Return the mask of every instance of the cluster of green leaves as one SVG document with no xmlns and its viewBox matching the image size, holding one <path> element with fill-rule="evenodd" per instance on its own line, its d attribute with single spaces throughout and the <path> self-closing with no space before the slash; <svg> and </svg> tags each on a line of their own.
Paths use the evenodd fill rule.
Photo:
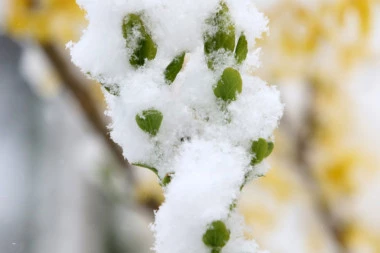
<svg viewBox="0 0 380 253">
<path fill-rule="evenodd" d="M 234 55 L 237 63 L 240 64 L 246 59 L 248 52 L 248 44 L 245 35 L 241 34 L 238 40 L 237 44 L 235 49 L 236 34 L 234 25 L 232 22 L 228 6 L 223 2 L 221 2 L 218 11 L 205 21 L 210 26 L 214 28 L 212 32 L 206 32 L 204 35 L 204 51 L 206 55 L 207 63 L 209 68 L 213 70 L 216 63 L 216 59 L 213 54 L 223 49 L 223 53 L 231 53 L 231 54 L 235 51 Z"/>
<path fill-rule="evenodd" d="M 141 14 L 129 14 L 123 19 L 122 30 L 123 36 L 126 42 L 126 47 L 132 51 L 132 54 L 130 55 L 129 62 L 133 67 L 138 68 L 143 67 L 147 62 L 155 59 L 158 50 L 157 45 L 152 38 L 150 31 L 148 30 L 143 21 Z M 145 110 L 135 116 L 135 120 L 140 129 L 146 133 L 151 137 L 155 137 L 159 131 L 164 117 L 162 113 L 156 109 L 153 108 Z M 171 61 L 165 69 L 163 74 L 166 82 L 168 85 L 172 84 L 183 67 L 186 52 L 182 52 Z M 165 186 L 170 183 L 172 177 L 172 173 L 169 173 L 161 179 L 158 174 L 158 170 L 154 167 L 143 163 L 134 163 L 133 165 L 146 168 L 155 173 L 160 180 L 162 185 Z M 114 95 L 119 95 L 119 91 L 116 93 L 111 89 L 103 85 L 107 91 Z"/>
<path fill-rule="evenodd" d="M 246 60 L 248 52 L 248 43 L 245 35 L 242 33 L 239 38 L 235 47 L 235 27 L 231 20 L 228 6 L 222 1 L 219 6 L 218 10 L 210 17 L 205 21 L 208 25 L 213 27 L 212 32 L 206 32 L 204 35 L 204 51 L 209 69 L 214 70 L 217 63 L 217 59 L 214 54 L 220 52 L 226 54 L 235 52 L 234 53 L 235 62 L 239 65 L 243 63 Z M 218 82 L 214 87 L 214 95 L 218 98 L 228 103 L 237 99 L 237 95 L 241 93 L 243 84 L 239 71 L 231 67 L 224 68 L 224 70 Z M 260 139 L 252 143 L 251 151 L 256 157 L 252 159 L 251 164 L 253 166 L 259 163 L 271 153 L 274 146 L 272 142 L 268 142 L 263 139 Z"/>
<path fill-rule="evenodd" d="M 245 35 L 241 33 L 236 44 L 236 31 L 230 15 L 228 6 L 222 1 L 215 13 L 206 20 L 206 24 L 212 27 L 211 31 L 204 33 L 204 51 L 208 67 L 212 71 L 214 71 L 220 60 L 219 56 L 234 57 L 235 65 L 240 65 L 246 60 L 248 52 L 248 43 Z M 153 40 L 150 32 L 144 24 L 141 14 L 129 14 L 124 18 L 122 26 L 123 36 L 126 42 L 126 47 L 132 51 L 128 62 L 135 68 L 143 67 L 147 62 L 155 59 L 157 52 L 157 45 Z M 233 67 L 227 67 L 223 71 L 218 81 L 213 87 L 214 95 L 227 104 L 236 100 L 238 95 L 242 92 L 243 82 L 239 71 Z M 223 221 L 217 220 L 208 225 L 208 227 L 202 238 L 205 245 L 211 248 L 211 253 L 220 253 L 222 249 L 227 243 L 230 237 L 230 232 Z M 151 108 L 136 115 L 135 120 L 140 129 L 151 137 L 155 137 L 159 131 L 164 117 L 162 113 L 154 108 Z M 251 162 L 252 166 L 258 164 L 272 152 L 274 146 L 272 142 L 268 142 L 264 139 L 260 139 L 252 142 L 251 151 L 253 155 Z M 167 66 L 164 71 L 163 75 L 167 84 L 170 85 L 175 81 L 184 64 L 186 52 L 180 52 Z M 170 183 L 173 173 L 169 173 L 162 178 L 159 177 L 157 168 L 141 163 L 135 163 L 134 165 L 147 168 L 156 174 L 160 180 L 162 185 L 165 186 Z M 230 207 L 231 212 L 236 206 L 236 201 Z M 109 92 L 114 91 L 106 88 Z"/>
<path fill-rule="evenodd" d="M 211 252 L 213 253 L 217 253 L 221 252 L 221 249 L 226 245 L 230 238 L 230 232 L 223 221 L 219 220 L 215 221 L 213 221 L 208 227 L 206 231 L 203 235 L 202 241 L 203 239 L 204 244 L 211 248 Z"/>
<path fill-rule="evenodd" d="M 248 44 L 245 35 L 241 33 L 235 49 L 236 34 L 235 36 L 235 27 L 231 19 L 228 6 L 223 2 L 221 2 L 217 11 L 205 21 L 209 26 L 213 27 L 213 32 L 206 32 L 204 35 L 204 50 L 209 69 L 214 70 L 218 60 L 217 53 L 226 54 L 231 54 L 235 51 L 234 56 L 237 64 L 241 64 L 246 59 L 248 52 Z M 234 68 L 229 67 L 224 70 L 222 75 L 218 82 L 214 88 L 214 93 L 216 97 L 221 99 L 226 102 L 235 101 L 237 94 L 242 92 L 242 79 L 240 73 Z"/>
<path fill-rule="evenodd" d="M 236 31 L 230 15 L 228 6 L 222 1 L 219 6 L 217 11 L 210 17 L 206 20 L 206 24 L 212 27 L 209 32 L 204 33 L 204 48 L 207 64 L 210 70 L 214 71 L 221 59 L 220 54 L 229 57 L 233 55 L 236 65 L 240 65 L 246 60 L 248 53 L 248 42 L 244 33 L 241 33 L 238 39 L 235 48 L 236 36 Z M 229 103 L 236 100 L 238 95 L 242 92 L 243 83 L 239 71 L 232 67 L 226 67 L 223 72 L 217 83 L 213 88 L 214 94 L 217 98 L 227 103 Z M 250 152 L 254 155 L 250 163 L 253 167 L 261 162 L 270 155 L 274 147 L 273 142 L 268 142 L 264 139 L 260 138 L 259 140 L 253 141 Z M 242 186 L 243 187 L 248 179 L 251 172 L 249 172 L 245 177 L 245 181 Z M 231 205 L 230 210 L 234 209 L 235 205 Z"/>
<path fill-rule="evenodd" d="M 217 10 L 211 17 L 206 20 L 207 24 L 214 27 L 214 33 L 204 33 L 204 50 L 208 66 L 213 71 L 217 60 L 213 56 L 214 53 L 219 52 L 226 54 L 234 52 L 235 62 L 240 65 L 246 59 L 248 52 L 248 44 L 245 35 L 241 34 L 236 44 L 236 39 L 235 28 L 230 15 L 228 6 L 222 1 Z M 122 30 L 123 36 L 126 42 L 126 47 L 132 50 L 129 60 L 130 64 L 136 68 L 143 67 L 148 60 L 154 60 L 157 53 L 157 45 L 153 40 L 151 34 L 143 22 L 141 14 L 129 14 L 123 19 Z M 243 83 L 239 71 L 232 67 L 228 67 L 224 69 L 219 80 L 213 89 L 215 96 L 220 99 L 228 103 L 237 99 L 237 95 L 242 92 Z M 163 114 L 154 108 L 145 110 L 137 115 L 135 119 L 137 124 L 141 130 L 154 137 L 158 134 L 163 118 Z M 271 153 L 273 146 L 273 142 L 267 142 L 263 138 L 252 143 L 251 151 L 255 156 L 250 163 L 253 166 L 259 163 Z M 163 74 L 168 85 L 172 84 L 181 70 L 184 63 L 186 52 L 182 52 L 173 59 L 167 66 Z M 119 90 L 103 85 L 110 94 L 119 95 Z M 141 164 L 136 165 L 145 167 L 151 170 L 157 174 L 157 170 L 153 167 Z M 170 182 L 171 177 L 169 174 L 164 182 Z"/>
<path fill-rule="evenodd" d="M 157 52 L 157 45 L 153 40 L 151 34 L 147 29 L 141 17 L 141 14 L 130 14 L 125 17 L 123 21 L 122 28 L 123 36 L 126 42 L 126 47 L 133 51 L 131 55 L 129 60 L 130 64 L 136 68 L 144 66 L 147 60 L 154 60 L 156 56 Z M 176 77 L 182 68 L 184 61 L 185 56 L 186 52 L 182 52 L 182 53 L 175 57 L 166 68 L 164 73 L 166 81 L 170 84 L 174 81 Z"/>
<path fill-rule="evenodd" d="M 157 52 L 157 45 L 153 40 L 151 34 L 143 22 L 141 14 L 129 14 L 123 19 L 122 30 L 123 36 L 126 42 L 126 47 L 132 50 L 129 60 L 129 63 L 136 68 L 144 66 L 147 61 L 155 59 Z M 140 129 L 147 133 L 152 137 L 156 136 L 160 128 L 163 118 L 163 114 L 159 111 L 155 109 L 150 109 L 144 111 L 136 116 L 136 122 Z M 172 60 L 166 68 L 165 67 L 164 76 L 166 81 L 169 85 L 173 83 L 183 66 L 186 52 L 182 52 Z M 107 89 L 105 90 L 109 91 L 111 90 Z"/>
<path fill-rule="evenodd" d="M 216 33 L 205 33 L 204 38 L 204 51 L 206 55 L 208 67 L 211 69 L 214 69 L 215 59 L 212 54 L 222 49 L 226 52 L 233 52 L 235 47 L 235 28 L 231 20 L 229 13 L 229 9 L 227 5 L 223 2 L 221 2 L 219 9 L 215 14 L 206 20 L 206 23 L 211 26 L 216 28 Z"/>
</svg>

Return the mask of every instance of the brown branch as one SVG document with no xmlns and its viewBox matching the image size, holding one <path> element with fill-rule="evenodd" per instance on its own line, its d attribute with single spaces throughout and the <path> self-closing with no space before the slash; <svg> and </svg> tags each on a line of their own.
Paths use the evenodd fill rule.
<svg viewBox="0 0 380 253">
<path fill-rule="evenodd" d="M 104 117 L 101 113 L 94 98 L 90 94 L 90 93 L 83 84 L 83 79 L 79 77 L 82 75 L 78 73 L 54 45 L 49 43 L 44 43 L 40 46 L 54 67 L 57 73 L 62 81 L 64 86 L 69 90 L 78 103 L 84 115 L 91 124 L 96 132 L 100 135 L 108 148 L 117 160 L 121 167 L 125 168 L 126 172 L 127 172 L 130 183 L 134 183 L 135 179 L 132 171 L 132 167 L 127 160 L 123 158 L 122 150 L 118 145 L 111 140 L 108 131 Z"/>
<path fill-rule="evenodd" d="M 315 137 L 317 119 L 316 104 L 315 100 L 317 95 L 317 89 L 314 82 L 312 80 L 309 85 L 309 89 L 311 101 L 307 109 L 303 126 L 303 129 L 295 134 L 296 156 L 297 169 L 299 174 L 305 183 L 305 186 L 312 197 L 316 212 L 323 226 L 335 243 L 338 253 L 349 252 L 343 240 L 342 235 L 341 227 L 328 204 L 325 200 L 323 191 L 316 178 L 312 170 L 312 166 L 308 158 L 308 154 L 312 148 L 310 143 Z"/>
</svg>

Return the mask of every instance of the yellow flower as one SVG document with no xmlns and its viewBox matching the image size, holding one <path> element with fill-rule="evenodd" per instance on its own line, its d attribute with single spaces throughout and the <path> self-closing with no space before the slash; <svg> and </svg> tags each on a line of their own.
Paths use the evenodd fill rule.
<svg viewBox="0 0 380 253">
<path fill-rule="evenodd" d="M 9 3 L 9 12 L 6 22 L 6 28 L 9 33 L 17 38 L 30 37 L 39 41 L 44 42 L 50 41 L 62 43 L 66 43 L 70 40 L 75 39 L 79 36 L 80 32 L 85 26 L 84 13 L 78 6 L 74 0 L 11 0 Z"/>
</svg>

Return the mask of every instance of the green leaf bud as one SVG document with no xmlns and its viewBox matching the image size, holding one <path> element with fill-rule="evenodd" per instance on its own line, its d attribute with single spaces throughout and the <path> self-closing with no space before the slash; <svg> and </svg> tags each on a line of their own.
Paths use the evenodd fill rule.
<svg viewBox="0 0 380 253">
<path fill-rule="evenodd" d="M 105 90 L 110 94 L 115 96 L 119 96 L 120 94 L 120 88 L 117 84 L 107 85 L 109 84 L 100 83 Z"/>
<path fill-rule="evenodd" d="M 226 245 L 230 237 L 230 232 L 227 228 L 223 221 L 218 220 L 213 222 L 209 225 L 207 230 L 204 234 L 203 236 L 203 240 L 204 244 L 210 247 L 214 250 L 219 250 Z"/>
<path fill-rule="evenodd" d="M 141 163 L 132 163 L 132 165 L 148 169 L 150 170 L 158 176 L 158 170 L 155 168 L 151 166 Z"/>
<path fill-rule="evenodd" d="M 166 186 L 171 182 L 172 178 L 173 173 L 172 175 L 172 173 L 168 173 L 162 180 L 162 185 L 164 186 Z"/>
<path fill-rule="evenodd" d="M 174 58 L 171 63 L 167 66 L 164 73 L 166 81 L 170 84 L 173 83 L 178 74 L 181 70 L 183 66 L 184 61 L 186 52 L 184 52 Z"/>
<path fill-rule="evenodd" d="M 265 157 L 268 157 L 272 152 L 274 148 L 274 143 L 272 142 L 268 142 L 268 147 L 267 151 L 265 155 Z"/>
<path fill-rule="evenodd" d="M 240 64 L 246 59 L 248 52 L 248 43 L 244 34 L 242 34 L 239 38 L 236 48 L 235 53 L 235 58 L 237 63 Z"/>
<path fill-rule="evenodd" d="M 160 128 L 163 119 L 163 115 L 161 112 L 154 109 L 149 109 L 151 110 L 146 110 L 141 113 L 141 116 L 140 114 L 136 115 L 135 119 L 138 125 L 143 131 L 148 133 L 152 136 L 156 136 Z"/>
<path fill-rule="evenodd" d="M 214 92 L 215 96 L 227 102 L 233 101 L 236 100 L 237 94 L 242 92 L 242 79 L 240 73 L 236 70 L 232 68 L 226 68 L 223 72 L 221 79 L 218 82 L 215 88 L 214 87 Z"/>
<path fill-rule="evenodd" d="M 140 67 L 144 65 L 146 61 L 146 59 L 150 60 L 154 59 L 157 53 L 157 47 L 148 31 L 146 29 L 140 15 L 136 14 L 129 14 L 124 18 L 122 28 L 123 36 L 126 41 L 126 47 L 133 50 L 132 54 L 129 60 L 130 64 L 135 67 Z M 136 34 L 139 35 L 135 39 Z M 137 43 L 133 40 L 136 39 Z"/>
<path fill-rule="evenodd" d="M 254 157 L 251 161 L 251 165 L 253 166 L 263 161 L 263 159 L 269 156 L 273 150 L 274 146 L 273 142 L 267 142 L 265 139 L 261 138 L 258 140 L 253 142 L 251 148 L 251 152 L 255 154 L 255 159 Z"/>
<path fill-rule="evenodd" d="M 228 51 L 233 52 L 235 47 L 235 28 L 231 20 L 228 6 L 223 2 L 221 2 L 218 11 L 212 16 L 206 20 L 206 23 L 216 28 L 216 33 L 205 33 L 204 38 L 204 50 L 207 57 L 208 67 L 213 70 L 214 66 L 214 60 L 209 55 L 221 49 Z"/>
</svg>

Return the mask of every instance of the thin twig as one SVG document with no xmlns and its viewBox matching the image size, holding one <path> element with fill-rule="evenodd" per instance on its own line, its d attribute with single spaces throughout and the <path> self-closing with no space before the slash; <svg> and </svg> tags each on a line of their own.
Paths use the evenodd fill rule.
<svg viewBox="0 0 380 253">
<path fill-rule="evenodd" d="M 110 138 L 104 117 L 101 113 L 94 98 L 90 94 L 90 93 L 83 84 L 83 80 L 80 78 L 81 74 L 77 72 L 54 45 L 50 43 L 42 43 L 41 47 L 47 57 L 53 65 L 63 84 L 71 93 L 78 103 L 84 115 L 91 124 L 95 130 L 102 138 L 107 146 L 119 163 L 127 171 L 130 183 L 134 183 L 134 176 L 132 172 L 132 167 L 129 163 L 123 156 L 121 148 L 115 143 Z"/>
<path fill-rule="evenodd" d="M 341 234 L 341 227 L 338 223 L 331 209 L 325 201 L 323 191 L 312 171 L 312 167 L 308 158 L 311 147 L 310 143 L 315 137 L 315 125 L 317 121 L 316 103 L 315 102 L 316 90 L 315 83 L 311 82 L 309 85 L 310 96 L 311 100 L 305 114 L 306 116 L 302 131 L 298 131 L 295 135 L 296 141 L 296 155 L 297 153 L 296 161 L 299 174 L 305 183 L 305 186 L 312 197 L 317 215 L 326 230 L 335 243 L 338 253 L 344 253 L 348 251 Z"/>
</svg>

